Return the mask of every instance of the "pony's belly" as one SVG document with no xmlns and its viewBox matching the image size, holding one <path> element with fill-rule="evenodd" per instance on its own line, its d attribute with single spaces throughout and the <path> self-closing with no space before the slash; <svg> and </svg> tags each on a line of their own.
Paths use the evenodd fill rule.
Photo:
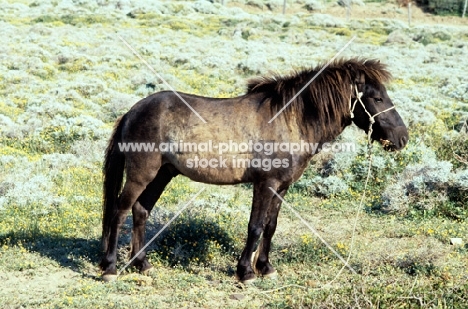
<svg viewBox="0 0 468 309">
<path fill-rule="evenodd" d="M 163 163 L 170 163 L 182 174 L 194 181 L 212 184 L 234 184 L 248 181 L 247 176 L 247 170 L 249 166 L 238 160 L 236 155 L 216 155 L 204 153 L 188 153 L 182 154 L 166 154 L 163 159 Z M 244 158 L 245 161 L 250 160 L 250 158 Z"/>
<path fill-rule="evenodd" d="M 227 171 L 221 172 L 214 170 L 208 171 L 184 171 L 180 173 L 194 181 L 203 183 L 221 185 L 225 185 L 236 184 L 240 183 L 249 182 L 248 177 L 244 177 L 244 173 L 240 173 L 235 171 L 229 172 Z"/>
<path fill-rule="evenodd" d="M 252 182 L 259 178 L 267 178 L 272 175 L 277 175 L 279 169 L 284 171 L 280 173 L 284 176 L 290 168 L 290 157 L 285 157 L 279 158 L 253 156 L 252 154 L 238 154 L 209 155 L 205 154 L 188 155 L 182 154 L 168 156 L 164 158 L 165 163 L 171 163 L 182 174 L 195 181 L 200 182 L 214 184 L 233 184 L 247 182 Z"/>
</svg>

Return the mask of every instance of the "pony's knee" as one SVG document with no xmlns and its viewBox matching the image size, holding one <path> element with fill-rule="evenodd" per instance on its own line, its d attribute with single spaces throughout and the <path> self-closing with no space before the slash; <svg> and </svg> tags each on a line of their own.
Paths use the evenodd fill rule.
<svg viewBox="0 0 468 309">
<path fill-rule="evenodd" d="M 141 205 L 141 204 L 138 200 L 134 205 L 132 209 L 132 213 L 134 217 L 136 217 L 145 220 L 149 217 L 149 213 L 147 209 Z"/>
<path fill-rule="evenodd" d="M 252 237 L 258 238 L 260 237 L 264 230 L 264 226 L 263 223 L 259 223 L 255 222 L 256 223 L 251 223 L 248 225 L 248 229 L 249 235 L 254 236 Z"/>
</svg>

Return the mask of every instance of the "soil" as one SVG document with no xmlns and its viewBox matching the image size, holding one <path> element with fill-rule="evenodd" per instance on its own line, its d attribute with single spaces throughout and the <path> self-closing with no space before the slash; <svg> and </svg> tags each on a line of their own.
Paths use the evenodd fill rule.
<svg viewBox="0 0 468 309">
<path fill-rule="evenodd" d="M 29 271 L 25 276 L 25 273 L 20 271 L 12 272 L 0 272 L 0 279 L 2 283 L 2 287 L 0 290 L 0 299 L 8 299 L 7 303 L 13 302 L 15 298 L 22 299 L 22 304 L 28 306 L 28 305 L 51 301 L 61 292 L 71 285 L 81 276 L 74 271 L 67 269 L 55 269 L 51 270 L 51 267 L 41 267 L 32 271 Z M 24 301 L 25 295 L 29 296 L 27 301 Z"/>
</svg>

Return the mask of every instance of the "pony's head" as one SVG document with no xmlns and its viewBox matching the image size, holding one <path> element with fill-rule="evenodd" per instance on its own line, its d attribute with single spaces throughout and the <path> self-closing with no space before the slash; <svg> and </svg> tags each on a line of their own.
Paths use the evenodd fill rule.
<svg viewBox="0 0 468 309">
<path fill-rule="evenodd" d="M 399 150 L 405 147 L 409 138 L 408 131 L 402 119 L 388 95 L 383 82 L 390 80 L 391 76 L 385 68 L 385 66 L 378 61 L 367 61 L 362 63 L 362 67 L 354 68 L 354 82 L 351 86 L 352 89 L 350 103 L 350 111 L 353 122 L 360 128 L 367 132 L 372 140 L 379 141 L 387 151 Z"/>
</svg>

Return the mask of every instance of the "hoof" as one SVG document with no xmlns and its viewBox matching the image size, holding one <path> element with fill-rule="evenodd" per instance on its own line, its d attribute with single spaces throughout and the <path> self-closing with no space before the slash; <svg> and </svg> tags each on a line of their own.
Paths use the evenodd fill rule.
<svg viewBox="0 0 468 309">
<path fill-rule="evenodd" d="M 104 282 L 112 282 L 117 280 L 118 276 L 115 274 L 106 274 L 102 275 L 102 278 Z"/>
<path fill-rule="evenodd" d="M 263 275 L 263 278 L 267 279 L 271 279 L 274 280 L 278 278 L 278 273 L 275 269 L 273 272 L 266 274 Z"/>
<path fill-rule="evenodd" d="M 263 263 L 259 265 L 256 265 L 254 269 L 256 274 L 260 277 L 272 279 L 276 279 L 277 277 L 277 272 L 275 268 L 268 262 L 267 263 Z"/>
<path fill-rule="evenodd" d="M 148 268 L 144 270 L 141 271 L 141 273 L 142 275 L 149 276 L 155 272 L 155 269 L 153 267 L 149 267 L 151 268 Z"/>
<path fill-rule="evenodd" d="M 254 283 L 256 280 L 255 276 L 254 278 L 242 280 L 239 280 L 239 282 L 245 285 L 249 285 Z"/>
<path fill-rule="evenodd" d="M 240 278 L 236 273 L 236 279 L 241 283 L 247 285 L 251 284 L 258 278 L 254 275 L 256 274 L 251 274 L 247 275 L 242 278 Z"/>
</svg>

